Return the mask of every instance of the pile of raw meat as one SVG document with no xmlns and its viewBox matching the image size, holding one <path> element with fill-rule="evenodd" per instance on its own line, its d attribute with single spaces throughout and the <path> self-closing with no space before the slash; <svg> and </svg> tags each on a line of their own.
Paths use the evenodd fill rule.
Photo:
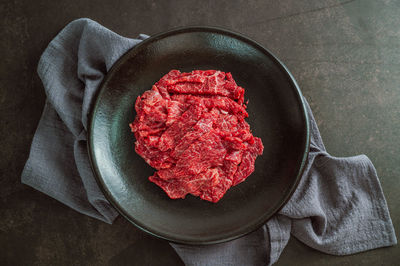
<svg viewBox="0 0 400 266">
<path fill-rule="evenodd" d="M 254 164 L 257 156 L 263 153 L 263 145 L 261 139 L 253 136 L 248 123 L 244 120 L 248 115 L 244 101 L 245 90 L 236 84 L 231 74 L 213 70 L 196 70 L 190 73 L 182 73 L 177 70 L 172 70 L 158 81 L 152 88 L 137 98 L 135 105 L 137 115 L 134 122 L 129 125 L 136 138 L 135 150 L 148 164 L 158 170 L 148 179 L 163 189 L 171 199 L 183 198 L 189 193 L 202 199 L 213 202 L 218 202 L 230 187 L 238 184 L 246 179 L 254 170 Z"/>
</svg>

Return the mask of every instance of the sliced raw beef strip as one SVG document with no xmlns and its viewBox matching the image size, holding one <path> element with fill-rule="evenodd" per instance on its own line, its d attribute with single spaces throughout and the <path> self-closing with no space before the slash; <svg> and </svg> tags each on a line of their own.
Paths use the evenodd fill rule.
<svg viewBox="0 0 400 266">
<path fill-rule="evenodd" d="M 151 166 L 157 170 L 149 180 L 162 188 L 171 199 L 185 198 L 188 193 L 211 202 L 218 202 L 230 187 L 241 183 L 253 172 L 256 158 L 263 153 L 263 145 L 261 139 L 253 136 L 245 119 L 248 115 L 244 101 L 245 90 L 237 85 L 230 73 L 214 70 L 196 70 L 189 73 L 182 73 L 177 70 L 171 70 L 151 88 L 136 99 L 135 108 L 137 114 L 134 121 L 130 126 L 136 138 L 135 151 Z"/>
</svg>

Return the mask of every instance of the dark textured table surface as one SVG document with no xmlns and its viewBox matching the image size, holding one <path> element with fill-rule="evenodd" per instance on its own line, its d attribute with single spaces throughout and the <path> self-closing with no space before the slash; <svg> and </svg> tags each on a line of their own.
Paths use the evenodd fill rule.
<svg viewBox="0 0 400 266">
<path fill-rule="evenodd" d="M 154 34 L 177 26 L 192 25 L 207 25 L 220 26 L 240 32 L 254 39 L 274 52 L 290 69 L 310 103 L 319 126 L 328 151 L 335 156 L 349 156 L 363 153 L 369 156 L 375 165 L 384 190 L 398 238 L 400 228 L 400 4 L 398 0 L 312 1 L 287 0 L 279 1 L 160 1 L 84 1 L 20 0 L 8 1 L 2 0 L 0 6 L 0 122 L 0 265 L 183 265 L 167 242 L 153 238 L 137 229 L 122 218 L 118 218 L 112 226 L 80 214 L 52 199 L 20 183 L 20 175 L 28 154 L 31 141 L 41 114 L 45 99 L 43 88 L 35 70 L 39 57 L 51 39 L 71 20 L 88 16 L 123 36 L 134 37 L 139 33 Z M 398 265 L 400 258 L 400 246 L 384 248 L 344 257 L 330 256 L 314 250 L 292 238 L 276 265 Z"/>
</svg>

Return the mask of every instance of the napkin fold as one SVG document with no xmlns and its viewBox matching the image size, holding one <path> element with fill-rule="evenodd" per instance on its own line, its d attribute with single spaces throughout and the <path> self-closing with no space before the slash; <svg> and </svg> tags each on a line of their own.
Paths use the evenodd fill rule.
<svg viewBox="0 0 400 266">
<path fill-rule="evenodd" d="M 58 200 L 72 208 L 82 213 L 101 220 L 110 224 L 119 215 L 105 198 L 96 182 L 90 166 L 86 145 L 88 114 L 98 87 L 107 72 L 119 57 L 148 36 L 140 35 L 136 40 L 122 37 L 89 19 L 78 19 L 67 25 L 50 43 L 40 58 L 37 71 L 43 83 L 47 98 L 43 113 L 33 139 L 29 157 L 22 173 L 22 182 Z"/>
<path fill-rule="evenodd" d="M 185 263 L 189 265 L 270 265 L 276 262 L 287 243 L 291 234 L 310 247 L 329 254 L 346 255 L 380 247 L 395 245 L 397 241 L 385 199 L 373 164 L 365 155 L 343 158 L 333 157 L 327 153 L 308 103 L 306 104 L 311 126 L 311 142 L 308 160 L 300 183 L 289 202 L 271 219 L 263 226 L 252 233 L 238 239 L 225 243 L 207 246 L 189 246 L 177 244 L 171 244 Z M 21 177 L 22 182 L 54 198 L 80 212 L 111 224 L 118 214 L 105 198 L 98 186 L 92 173 L 86 148 L 88 115 L 97 90 L 103 78 L 117 59 L 148 36 L 140 35 L 135 40 L 120 36 L 89 19 L 78 19 L 67 25 L 50 43 L 41 57 L 38 67 L 38 73 L 43 83 L 47 98 L 43 113 L 32 142 L 30 153 Z"/>
</svg>

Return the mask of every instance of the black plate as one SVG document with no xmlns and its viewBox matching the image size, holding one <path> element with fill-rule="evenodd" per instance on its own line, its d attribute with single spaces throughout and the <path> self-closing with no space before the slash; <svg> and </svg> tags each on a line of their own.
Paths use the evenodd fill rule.
<svg viewBox="0 0 400 266">
<path fill-rule="evenodd" d="M 121 214 L 138 227 L 151 234 L 170 241 L 189 244 L 208 244 L 221 242 L 237 238 L 258 228 L 277 212 L 290 197 L 298 183 L 307 157 L 309 144 L 309 129 L 308 120 L 300 90 L 290 73 L 273 55 L 260 45 L 245 37 L 225 30 L 207 27 L 192 27 L 174 30 L 151 37 L 135 47 L 119 59 L 107 75 L 101 87 L 91 114 L 88 145 L 92 166 L 99 184 L 109 200 Z M 254 173 L 244 182 L 229 190 L 221 200 L 215 204 L 190 196 L 180 200 L 172 200 L 156 185 L 148 181 L 148 177 L 155 172 L 134 150 L 134 137 L 128 125 L 135 118 L 134 103 L 137 96 L 150 89 L 152 85 L 171 69 L 178 69 L 185 72 L 197 69 L 213 69 L 231 72 L 238 84 L 246 89 L 245 98 L 249 99 L 248 111 L 249 116 L 248 120 L 254 135 L 261 138 L 265 147 L 263 155 L 257 158 Z"/>
</svg>

